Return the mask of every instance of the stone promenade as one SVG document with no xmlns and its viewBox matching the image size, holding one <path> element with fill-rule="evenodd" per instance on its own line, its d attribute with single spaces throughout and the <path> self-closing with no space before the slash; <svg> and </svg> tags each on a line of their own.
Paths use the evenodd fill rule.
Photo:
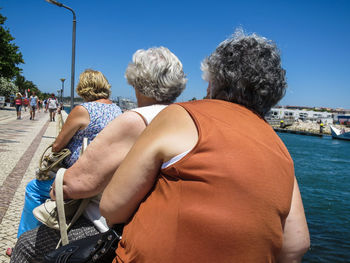
<svg viewBox="0 0 350 263">
<path fill-rule="evenodd" d="M 5 107 L 4 109 L 0 109 L 0 262 L 8 263 L 10 259 L 6 254 L 7 247 L 13 247 L 16 241 L 17 231 L 18 226 L 24 201 L 25 186 L 31 180 L 35 178 L 35 170 L 38 166 L 39 158 L 47 146 L 52 143 L 56 136 L 57 131 L 56 126 L 56 122 L 49 122 L 49 113 L 46 113 L 42 110 L 38 112 L 34 121 L 29 119 L 29 112 L 22 111 L 22 120 L 16 120 L 16 113 L 14 108 Z"/>
</svg>

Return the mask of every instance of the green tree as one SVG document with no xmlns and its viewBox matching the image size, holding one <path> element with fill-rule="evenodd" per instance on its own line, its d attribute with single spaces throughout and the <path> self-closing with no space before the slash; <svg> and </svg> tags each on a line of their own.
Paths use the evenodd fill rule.
<svg viewBox="0 0 350 263">
<path fill-rule="evenodd" d="M 28 93 L 28 96 L 30 96 L 32 91 L 34 91 L 39 98 L 42 99 L 43 96 L 48 96 L 43 94 L 42 93 L 33 82 L 25 79 L 25 77 L 19 74 L 17 74 L 15 79 L 14 80 L 14 84 L 18 87 L 19 93 L 20 91 L 22 95 L 26 95 L 25 94 L 26 89 Z"/>
<path fill-rule="evenodd" d="M 41 100 L 47 99 L 47 98 L 51 97 L 51 93 L 43 92 L 45 93 L 41 93 L 39 97 Z"/>
<path fill-rule="evenodd" d="M 18 89 L 14 83 L 13 83 L 9 80 L 3 77 L 0 77 L 0 94 L 1 96 L 10 97 L 8 96 L 13 95 L 17 92 L 18 92 Z"/>
<path fill-rule="evenodd" d="M 21 52 L 19 51 L 19 47 L 12 42 L 14 39 L 10 33 L 9 29 L 5 28 L 4 24 L 7 18 L 0 14 L 0 76 L 9 79 L 13 79 L 16 75 L 20 73 L 21 69 L 17 65 L 24 63 Z"/>
<path fill-rule="evenodd" d="M 32 81 L 26 80 L 24 83 L 24 90 L 27 90 L 28 92 L 28 96 L 30 96 L 33 91 L 34 91 L 39 98 L 43 97 L 41 92 L 37 87 Z"/>
<path fill-rule="evenodd" d="M 15 80 L 14 78 L 14 83 L 18 88 L 20 93 L 24 95 L 25 93 L 25 89 L 26 89 L 25 85 L 25 81 L 26 81 L 25 77 L 19 74 L 17 74 Z"/>
</svg>

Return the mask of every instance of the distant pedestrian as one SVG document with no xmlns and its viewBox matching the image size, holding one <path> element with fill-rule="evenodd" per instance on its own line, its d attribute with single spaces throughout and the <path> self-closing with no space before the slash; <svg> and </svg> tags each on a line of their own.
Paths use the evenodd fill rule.
<svg viewBox="0 0 350 263">
<path fill-rule="evenodd" d="M 46 113 L 47 111 L 46 107 L 47 105 L 47 99 L 44 99 L 43 102 L 43 110 L 44 108 Z"/>
<path fill-rule="evenodd" d="M 56 99 L 54 93 L 52 93 L 51 96 L 52 97 L 47 100 L 47 108 L 49 109 L 50 117 L 50 121 L 55 121 L 55 114 L 58 106 L 58 102 L 57 97 Z"/>
<path fill-rule="evenodd" d="M 29 101 L 27 97 L 26 96 L 23 100 L 23 103 L 25 111 L 25 113 L 29 104 Z"/>
<path fill-rule="evenodd" d="M 280 128 L 285 128 L 285 125 L 284 120 L 281 120 L 280 123 Z"/>
<path fill-rule="evenodd" d="M 34 91 L 33 90 L 32 94 L 29 99 L 30 107 L 30 120 L 34 120 L 35 116 L 35 112 L 38 106 L 38 97 L 36 96 Z"/>
<path fill-rule="evenodd" d="M 324 125 L 321 120 L 319 132 L 322 133 L 323 133 Z"/>
<path fill-rule="evenodd" d="M 22 99 L 22 95 L 21 93 L 17 93 L 16 95 L 15 102 L 16 111 L 17 115 L 17 119 L 21 119 L 21 115 Z"/>
<path fill-rule="evenodd" d="M 42 100 L 38 99 L 38 106 L 37 107 L 39 113 L 42 107 Z"/>
</svg>

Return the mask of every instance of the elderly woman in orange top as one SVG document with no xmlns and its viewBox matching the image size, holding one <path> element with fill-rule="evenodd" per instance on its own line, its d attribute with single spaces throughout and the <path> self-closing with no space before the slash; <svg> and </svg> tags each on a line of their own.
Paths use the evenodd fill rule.
<svg viewBox="0 0 350 263">
<path fill-rule="evenodd" d="M 100 205 L 101 212 L 110 225 L 125 222 L 124 232 L 116 252 L 115 262 L 299 262 L 309 246 L 309 235 L 298 185 L 294 175 L 293 162 L 285 146 L 263 117 L 284 96 L 286 87 L 285 71 L 282 67 L 278 50 L 272 42 L 255 34 L 247 36 L 239 29 L 234 36 L 222 42 L 217 48 L 202 64 L 205 78 L 208 82 L 208 100 L 174 104 L 162 111 L 144 131 L 128 154 L 104 191 Z"/>
</svg>

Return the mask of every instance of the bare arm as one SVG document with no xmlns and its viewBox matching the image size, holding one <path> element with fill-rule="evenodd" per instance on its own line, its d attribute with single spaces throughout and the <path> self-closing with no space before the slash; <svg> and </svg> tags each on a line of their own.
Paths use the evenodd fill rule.
<svg viewBox="0 0 350 263">
<path fill-rule="evenodd" d="M 76 106 L 71 112 L 68 116 L 66 121 L 63 126 L 61 131 L 57 137 L 53 145 L 52 150 L 54 152 L 58 152 L 64 148 L 66 146 L 77 131 L 84 128 L 88 125 L 90 121 L 90 117 L 89 114 L 86 109 L 82 106 Z"/>
<path fill-rule="evenodd" d="M 68 169 L 65 174 L 63 187 L 64 193 L 64 197 L 68 199 L 75 199 L 91 197 L 101 193 L 118 167 L 138 137 L 146 126 L 142 118 L 137 113 L 130 111 L 119 116 L 114 120 L 104 129 L 96 137 L 87 148 L 84 153 L 73 166 Z"/>
<path fill-rule="evenodd" d="M 308 250 L 310 246 L 310 238 L 301 197 L 297 181 L 295 178 L 294 183 L 293 194 L 291 208 L 288 216 L 287 216 L 284 228 L 283 241 L 283 245 L 282 249 L 278 262 L 281 263 L 296 263 L 301 262 L 303 256 Z"/>
<path fill-rule="evenodd" d="M 105 189 L 100 204 L 100 209 L 101 213 L 107 220 L 109 224 L 121 223 L 125 222 L 130 218 L 137 208 L 142 200 L 150 190 L 154 184 L 162 163 L 183 152 L 194 147 L 198 139 L 197 130 L 193 121 L 186 111 L 181 106 L 175 105 L 169 106 L 158 115 L 140 136 L 118 169 Z"/>
</svg>

